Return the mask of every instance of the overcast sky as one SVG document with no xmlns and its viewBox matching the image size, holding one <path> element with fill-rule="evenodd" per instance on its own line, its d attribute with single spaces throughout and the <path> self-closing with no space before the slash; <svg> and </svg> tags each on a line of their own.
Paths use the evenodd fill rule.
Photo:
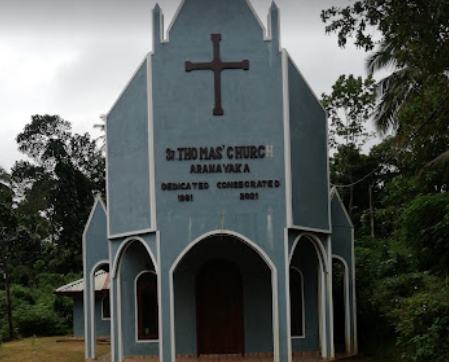
<svg viewBox="0 0 449 362">
<path fill-rule="evenodd" d="M 75 132 L 97 134 L 92 125 L 99 122 L 99 116 L 108 111 L 146 54 L 152 50 L 151 23 L 151 12 L 157 0 L 0 0 L 0 166 L 9 170 L 15 161 L 25 158 L 17 149 L 15 138 L 34 114 L 57 114 L 72 123 Z M 331 6 L 348 4 L 349 0 L 276 0 L 281 10 L 281 45 L 286 48 L 317 95 L 331 90 L 331 86 L 341 74 L 366 75 L 364 68 L 365 53 L 350 45 L 345 49 L 338 48 L 336 35 L 326 35 L 319 16 L 321 10 Z M 165 16 L 165 28 L 169 25 L 181 0 L 159 0 Z M 271 0 L 250 0 L 265 26 Z"/>
</svg>

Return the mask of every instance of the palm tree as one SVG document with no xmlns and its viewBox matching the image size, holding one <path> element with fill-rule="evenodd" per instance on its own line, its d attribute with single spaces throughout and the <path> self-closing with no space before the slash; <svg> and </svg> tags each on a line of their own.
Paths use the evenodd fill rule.
<svg viewBox="0 0 449 362">
<path fill-rule="evenodd" d="M 392 73 L 379 81 L 376 86 L 378 95 L 380 101 L 373 114 L 376 127 L 379 132 L 385 134 L 389 129 L 393 129 L 397 130 L 399 126 L 398 117 L 401 108 L 412 94 L 419 92 L 419 88 L 425 81 L 423 73 L 418 68 L 407 66 L 399 66 L 394 55 L 395 49 L 393 45 L 389 44 L 384 40 L 379 44 L 379 50 L 369 57 L 366 64 L 368 73 L 372 76 L 377 71 L 395 69 Z"/>
<path fill-rule="evenodd" d="M 438 113 L 439 115 L 449 112 L 448 101 L 449 80 L 446 73 L 432 73 L 423 70 L 415 66 L 411 66 L 407 64 L 400 66 L 395 56 L 396 50 L 394 46 L 384 40 L 379 44 L 379 50 L 369 57 L 366 64 L 368 73 L 372 75 L 377 71 L 393 69 L 392 73 L 379 81 L 376 86 L 378 96 L 380 101 L 373 114 L 375 124 L 378 131 L 384 134 L 391 129 L 396 130 L 399 135 L 401 132 L 401 125 L 399 121 L 399 114 L 401 110 L 410 101 L 417 97 L 423 97 L 424 87 L 435 85 L 444 90 L 441 95 L 442 99 L 437 108 L 423 123 L 415 125 L 412 137 L 415 137 L 420 130 L 431 121 L 433 116 Z M 445 169 L 446 177 L 449 178 L 449 149 L 431 161 L 423 168 L 424 171 L 430 169 Z M 432 130 L 425 136 L 429 138 L 432 137 Z M 435 128 L 433 131 L 438 132 Z"/>
</svg>

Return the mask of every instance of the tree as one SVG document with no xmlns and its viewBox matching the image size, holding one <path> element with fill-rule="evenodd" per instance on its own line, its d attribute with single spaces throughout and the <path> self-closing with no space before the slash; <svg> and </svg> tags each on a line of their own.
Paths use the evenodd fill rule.
<svg viewBox="0 0 449 362">
<path fill-rule="evenodd" d="M 360 234 L 365 232 L 364 218 L 370 217 L 370 199 L 369 188 L 373 185 L 377 184 L 379 177 L 377 172 L 367 177 L 362 181 L 354 185 L 354 181 L 362 179 L 378 167 L 378 160 L 370 155 L 363 155 L 360 150 L 351 145 L 340 145 L 337 151 L 330 160 L 330 176 L 332 184 L 337 186 L 356 230 Z"/>
<path fill-rule="evenodd" d="M 364 80 L 360 77 L 356 78 L 352 75 L 347 76 L 341 75 L 332 87 L 332 93 L 329 95 L 322 93 L 322 103 L 328 114 L 330 120 L 329 143 L 329 147 L 337 150 L 331 163 L 332 183 L 342 182 L 345 184 L 351 184 L 355 181 L 355 168 L 356 162 L 360 157 L 360 148 L 367 142 L 371 135 L 366 129 L 365 124 L 375 106 L 375 98 L 376 100 L 374 80 L 371 77 Z M 354 201 L 354 186 L 349 186 L 349 197 L 348 208 L 350 217 L 352 218 Z"/>
<path fill-rule="evenodd" d="M 448 89 L 448 82 L 446 74 L 449 68 L 449 3 L 445 0 L 431 0 L 427 1 L 415 0 L 407 1 L 395 0 L 391 1 L 383 0 L 360 0 L 351 5 L 343 8 L 334 7 L 322 11 L 321 17 L 323 22 L 327 23 L 326 32 L 338 32 L 339 46 L 344 46 L 349 37 L 355 37 L 355 44 L 368 51 L 374 49 L 376 42 L 379 49 L 368 59 L 367 66 L 370 74 L 386 69 L 394 71 L 378 83 L 377 88 L 381 100 L 375 114 L 375 121 L 379 130 L 384 133 L 390 128 L 398 129 L 400 123 L 398 117 L 401 107 L 412 97 L 419 96 L 426 85 L 444 82 L 447 88 L 439 99 L 442 101 Z M 377 42 L 373 37 L 373 27 L 381 32 L 381 39 Z"/>
<path fill-rule="evenodd" d="M 6 172 L 7 171 L 0 166 L 0 233 L 4 228 L 4 232 L 10 235 L 13 234 L 17 224 L 17 220 L 15 212 L 13 208 L 13 204 L 14 192 L 11 186 L 11 176 Z"/>
<path fill-rule="evenodd" d="M 449 16 L 449 3 L 445 0 L 410 0 L 406 1 L 400 0 L 357 0 L 351 5 L 344 7 L 332 7 L 321 12 L 321 20 L 327 24 L 326 33 L 338 33 L 338 45 L 344 47 L 350 37 L 354 37 L 354 41 L 357 46 L 368 51 L 373 50 L 378 40 L 379 34 L 383 43 L 388 44 L 393 57 L 396 61 L 399 68 L 406 66 L 416 67 L 425 73 L 443 73 L 449 69 Z M 372 30 L 377 30 L 381 33 L 376 32 Z"/>
<path fill-rule="evenodd" d="M 378 130 L 382 132 L 393 130 L 393 135 L 371 150 L 370 155 L 377 163 L 374 173 L 377 191 L 375 195 L 376 234 L 380 239 L 362 237 L 368 232 L 361 229 L 357 236 L 356 245 L 359 314 L 361 343 L 374 344 L 377 350 L 386 350 L 385 343 L 392 339 L 397 345 L 393 358 L 401 357 L 411 361 L 447 361 L 449 341 L 447 332 L 449 328 L 447 279 L 448 251 L 447 235 L 449 222 L 447 217 L 449 170 L 449 83 L 447 75 L 449 68 L 449 2 L 445 0 L 359 0 L 346 7 L 326 9 L 322 13 L 322 20 L 327 23 L 326 31 L 338 33 L 338 44 L 343 47 L 352 36 L 356 45 L 367 51 L 377 50 L 368 58 L 367 67 L 370 75 L 387 70 L 391 73 L 377 84 L 379 103 L 373 114 Z"/>
<path fill-rule="evenodd" d="M 30 238 L 41 242 L 51 242 L 56 247 L 51 250 L 54 254 L 49 264 L 52 269 L 59 272 L 80 271 L 82 267 L 82 233 L 92 205 L 94 193 L 105 193 L 105 160 L 97 146 L 95 141 L 90 139 L 89 135 L 72 134 L 70 123 L 57 116 L 43 115 L 34 115 L 31 123 L 26 125 L 24 131 L 17 136 L 20 150 L 33 159 L 34 163 L 20 162 L 16 164 L 13 170 L 13 178 L 21 194 L 22 198 L 18 205 L 18 209 L 25 212 L 37 212 L 41 219 L 24 218 L 29 224 L 24 229 L 31 231 L 43 226 L 43 238 Z M 45 228 L 50 225 L 50 229 Z"/>
<path fill-rule="evenodd" d="M 410 205 L 405 209 L 401 226 L 402 235 L 405 243 L 409 244 L 414 250 L 421 250 L 418 255 L 419 267 L 422 271 L 429 271 L 437 275 L 445 276 L 449 275 L 449 241 L 447 237 L 449 233 L 449 193 L 438 193 L 420 196 L 410 202 Z"/>
<path fill-rule="evenodd" d="M 352 75 L 341 75 L 332 87 L 332 92 L 329 96 L 323 92 L 321 101 L 330 119 L 329 144 L 330 148 L 337 149 L 340 144 L 351 145 L 358 149 L 364 145 L 369 139 L 371 135 L 366 129 L 365 123 L 369 118 L 375 106 L 376 97 L 374 80 L 370 77 L 364 80 L 360 77 L 356 78 Z"/>
</svg>

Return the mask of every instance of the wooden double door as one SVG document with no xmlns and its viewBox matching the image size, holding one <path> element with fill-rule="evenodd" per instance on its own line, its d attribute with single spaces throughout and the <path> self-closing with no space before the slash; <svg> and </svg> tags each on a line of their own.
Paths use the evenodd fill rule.
<svg viewBox="0 0 449 362">
<path fill-rule="evenodd" d="M 198 354 L 244 354 L 244 347 L 243 308 L 243 299 L 242 280 L 241 275 L 237 267 L 233 263 L 222 260 L 216 260 L 205 265 L 197 276 L 196 285 L 197 327 L 197 348 Z"/>
</svg>

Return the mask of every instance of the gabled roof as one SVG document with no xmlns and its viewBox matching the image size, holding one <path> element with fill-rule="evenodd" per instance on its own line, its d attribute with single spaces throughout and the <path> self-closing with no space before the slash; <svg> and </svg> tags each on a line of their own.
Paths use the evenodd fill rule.
<svg viewBox="0 0 449 362">
<path fill-rule="evenodd" d="M 82 295 L 84 290 L 84 279 L 80 279 L 66 285 L 60 287 L 53 292 L 57 295 L 67 296 L 71 296 Z M 95 292 L 100 293 L 107 294 L 109 290 L 109 273 L 102 270 L 95 272 Z"/>
<path fill-rule="evenodd" d="M 330 193 L 331 201 L 333 201 L 335 197 L 336 201 L 337 200 L 339 208 L 349 227 L 354 228 L 354 226 L 347 210 L 336 187 L 335 186 L 333 186 Z M 332 211 L 332 206 L 331 208 L 331 213 Z M 333 215 L 331 216 L 335 216 L 337 215 Z"/>
</svg>

